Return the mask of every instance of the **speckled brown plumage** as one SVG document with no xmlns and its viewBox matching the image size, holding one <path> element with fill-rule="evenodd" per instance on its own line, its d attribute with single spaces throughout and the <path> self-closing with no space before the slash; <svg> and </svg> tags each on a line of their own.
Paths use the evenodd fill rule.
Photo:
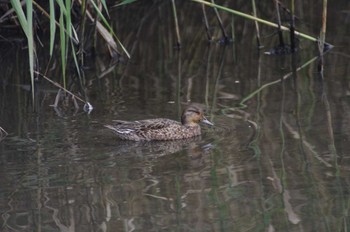
<svg viewBox="0 0 350 232">
<path fill-rule="evenodd" d="M 141 141 L 160 140 L 173 140 L 190 138 L 201 134 L 201 129 L 198 123 L 201 122 L 211 125 L 214 125 L 204 117 L 203 109 L 197 104 L 190 104 L 183 112 L 181 118 L 181 123 L 176 121 L 164 118 L 149 119 L 145 120 L 135 121 L 124 121 L 116 120 L 113 125 L 105 125 L 105 127 L 110 128 L 120 139 L 127 140 Z"/>
</svg>

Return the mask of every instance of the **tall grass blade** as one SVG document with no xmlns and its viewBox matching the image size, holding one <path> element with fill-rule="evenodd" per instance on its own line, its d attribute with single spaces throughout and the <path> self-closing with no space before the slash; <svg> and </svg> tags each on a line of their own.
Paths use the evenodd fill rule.
<svg viewBox="0 0 350 232">
<path fill-rule="evenodd" d="M 25 34 L 27 38 L 28 47 L 29 65 L 31 81 L 32 91 L 32 99 L 34 103 L 34 50 L 33 29 L 33 25 L 32 21 L 33 15 L 33 4 L 32 0 L 30 0 L 26 1 L 26 12 L 27 18 L 25 15 L 20 2 L 19 0 L 11 0 L 11 4 L 15 11 L 18 17 L 18 19 Z"/>
<path fill-rule="evenodd" d="M 65 31 L 64 18 L 64 14 L 62 10 L 61 9 L 59 21 L 60 27 L 60 36 L 61 54 L 61 59 L 62 71 L 63 85 L 65 89 L 66 87 L 66 74 L 65 76 L 66 68 L 66 38 Z"/>
<path fill-rule="evenodd" d="M 63 11 L 63 14 L 66 15 L 67 14 L 65 4 L 64 5 L 63 0 L 56 0 L 57 4 L 58 4 L 61 11 Z"/>
<path fill-rule="evenodd" d="M 54 45 L 55 33 L 56 33 L 55 16 L 55 4 L 54 0 L 50 0 L 50 32 L 50 57 L 52 57 Z"/>
<path fill-rule="evenodd" d="M 67 30 L 68 37 L 72 37 L 72 33 L 71 16 L 71 1 L 69 0 L 64 1 L 66 2 L 66 11 L 67 13 L 65 14 L 66 18 L 66 32 Z M 68 47 L 67 45 L 66 47 Z"/>
<path fill-rule="evenodd" d="M 72 54 L 77 72 L 79 77 L 80 80 L 81 78 L 80 71 L 78 62 L 76 56 L 76 50 L 75 52 L 73 41 L 69 38 L 73 38 L 72 33 L 73 30 L 74 34 L 74 38 L 77 38 L 77 35 L 73 27 L 72 28 L 71 15 L 71 4 L 72 4 L 71 0 L 67 0 L 65 1 L 66 5 L 66 10 L 67 14 L 65 15 L 66 21 L 66 25 L 65 23 L 67 35 L 65 40 L 66 54 L 66 60 L 67 58 L 69 44 L 68 44 L 70 40 L 71 42 Z M 64 86 L 66 89 L 66 80 L 64 80 Z"/>
<path fill-rule="evenodd" d="M 37 2 L 33 1 L 33 5 L 37 7 L 42 14 L 46 16 L 46 17 L 50 19 L 51 18 L 49 13 L 45 11 L 45 9 L 40 6 Z M 79 40 L 76 32 L 74 28 L 75 27 L 70 27 L 72 28 L 72 32 L 74 36 L 74 38 L 72 35 L 71 39 L 72 39 L 74 43 L 78 44 L 79 42 Z M 58 28 L 59 26 L 59 22 L 55 21 L 53 22 L 55 23 Z M 65 7 L 63 10 L 62 8 L 63 12 L 67 12 L 66 11 Z M 62 9 L 60 7 L 58 8 Z M 60 6 L 60 4 L 58 5 Z"/>
<path fill-rule="evenodd" d="M 71 17 L 71 7 L 72 1 L 70 0 L 66 0 L 66 4 L 63 3 L 63 0 L 56 0 L 60 8 L 60 9 L 66 17 L 66 32 L 71 39 L 76 43 L 79 43 L 79 40 L 76 32 L 74 28 L 73 26 L 72 28 Z M 65 47 L 68 47 L 68 43 L 67 46 Z"/>
<path fill-rule="evenodd" d="M 29 62 L 31 81 L 32 93 L 32 97 L 33 103 L 34 105 L 34 90 L 35 92 L 34 83 L 34 56 L 35 52 L 34 49 L 33 30 L 33 2 L 32 0 L 28 0 L 27 2 L 26 0 L 27 18 L 27 26 L 28 30 L 27 32 L 28 48 Z"/>
<path fill-rule="evenodd" d="M 95 9 L 99 17 L 101 18 L 105 25 L 109 30 L 117 41 L 118 43 L 121 47 L 124 52 L 127 56 L 129 59 L 130 57 L 130 55 L 126 49 L 118 38 L 113 31 L 111 27 L 99 9 L 96 4 L 93 0 L 91 0 L 91 3 Z"/>
<path fill-rule="evenodd" d="M 77 54 L 74 47 L 73 41 L 71 39 L 71 42 L 72 54 L 76 69 L 77 69 L 77 71 L 80 81 L 81 79 L 80 66 L 79 66 L 76 54 Z"/>
<path fill-rule="evenodd" d="M 82 67 L 84 64 L 84 51 L 83 53 L 85 46 L 85 38 L 86 24 L 87 14 L 86 16 L 87 8 L 87 0 L 83 0 L 80 2 L 81 6 L 81 15 L 80 37 L 79 37 L 81 41 L 80 43 L 79 50 L 79 59 L 81 63 Z"/>
<path fill-rule="evenodd" d="M 20 0 L 11 0 L 11 4 L 16 13 L 17 16 L 21 26 L 23 30 L 27 37 L 28 37 L 28 25 L 27 20 L 26 18 L 20 2 L 18 1 Z"/>
</svg>

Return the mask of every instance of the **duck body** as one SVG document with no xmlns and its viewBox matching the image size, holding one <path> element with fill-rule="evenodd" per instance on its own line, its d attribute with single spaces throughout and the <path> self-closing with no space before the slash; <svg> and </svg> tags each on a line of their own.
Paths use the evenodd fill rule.
<svg viewBox="0 0 350 232">
<path fill-rule="evenodd" d="M 116 120 L 113 125 L 106 125 L 106 127 L 110 129 L 120 138 L 124 140 L 142 141 L 159 140 L 170 140 L 183 139 L 192 137 L 197 136 L 201 134 L 201 130 L 199 125 L 195 126 L 184 126 L 180 123 L 176 121 L 164 118 L 158 118 L 156 119 L 152 119 L 136 121 L 122 121 Z"/>
<path fill-rule="evenodd" d="M 162 118 L 151 119 L 135 121 L 125 121 L 115 120 L 112 125 L 104 125 L 113 131 L 120 139 L 127 140 L 140 141 L 163 140 L 172 140 L 185 139 L 200 135 L 201 131 L 200 125 L 197 123 L 202 122 L 210 125 L 214 125 L 207 120 L 204 116 L 202 108 L 197 105 L 192 104 L 183 111 L 181 119 L 181 123 L 170 119 Z"/>
</svg>

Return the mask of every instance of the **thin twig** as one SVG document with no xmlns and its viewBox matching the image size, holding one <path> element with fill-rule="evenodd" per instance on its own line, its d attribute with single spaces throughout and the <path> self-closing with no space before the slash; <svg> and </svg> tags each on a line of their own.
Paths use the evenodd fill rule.
<svg viewBox="0 0 350 232">
<path fill-rule="evenodd" d="M 66 89 L 56 82 L 53 81 L 44 75 L 36 71 L 35 72 L 35 73 L 41 76 L 46 80 L 48 81 L 55 86 L 69 94 L 75 98 L 86 104 L 87 104 L 89 103 L 85 101 L 81 98 L 74 94 L 70 91 Z"/>
</svg>

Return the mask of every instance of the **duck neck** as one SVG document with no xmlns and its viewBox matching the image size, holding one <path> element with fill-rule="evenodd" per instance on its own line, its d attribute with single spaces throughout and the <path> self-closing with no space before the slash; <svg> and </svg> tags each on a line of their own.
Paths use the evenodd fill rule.
<svg viewBox="0 0 350 232">
<path fill-rule="evenodd" d="M 198 125 L 198 124 L 192 121 L 187 120 L 184 118 L 182 118 L 181 121 L 182 125 L 188 127 L 197 127 Z"/>
</svg>

